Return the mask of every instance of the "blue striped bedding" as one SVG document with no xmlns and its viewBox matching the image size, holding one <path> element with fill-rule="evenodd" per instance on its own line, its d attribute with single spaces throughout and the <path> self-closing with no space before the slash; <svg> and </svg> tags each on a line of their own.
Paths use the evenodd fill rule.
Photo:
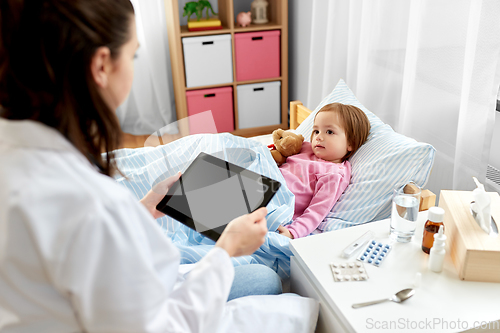
<svg viewBox="0 0 500 333">
<path fill-rule="evenodd" d="M 233 258 L 234 266 L 257 263 L 263 264 L 274 269 L 284 279 L 288 278 L 290 273 L 290 260 L 289 239 L 275 232 L 279 224 L 285 224 L 291 220 L 293 215 L 294 195 L 289 191 L 281 174 L 267 147 L 257 141 L 232 135 L 227 133 L 221 134 L 201 134 L 191 135 L 162 146 L 133 149 L 122 149 L 115 151 L 115 159 L 120 170 L 126 177 L 119 175 L 115 176 L 116 181 L 131 190 L 138 199 L 142 198 L 156 182 L 163 180 L 179 171 L 184 171 L 190 163 L 201 152 L 208 153 L 245 168 L 279 181 L 282 185 L 267 207 L 268 211 L 267 220 L 269 232 L 263 245 L 251 256 Z M 169 217 L 164 217 L 157 220 L 167 235 L 179 249 L 181 253 L 181 263 L 185 264 L 197 262 L 212 248 L 214 242 Z"/>
</svg>

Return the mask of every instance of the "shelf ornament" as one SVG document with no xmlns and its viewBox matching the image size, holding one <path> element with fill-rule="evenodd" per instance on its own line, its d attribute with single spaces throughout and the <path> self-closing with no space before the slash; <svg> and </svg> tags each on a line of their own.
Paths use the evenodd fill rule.
<svg viewBox="0 0 500 333">
<path fill-rule="evenodd" d="M 267 12 L 268 2 L 265 0 L 254 0 L 251 4 L 252 19 L 252 23 L 259 24 L 263 24 L 268 23 Z"/>
</svg>

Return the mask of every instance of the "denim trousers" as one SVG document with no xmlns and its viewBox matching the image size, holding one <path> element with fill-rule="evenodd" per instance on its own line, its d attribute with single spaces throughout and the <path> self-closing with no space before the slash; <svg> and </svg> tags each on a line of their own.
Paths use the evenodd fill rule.
<svg viewBox="0 0 500 333">
<path fill-rule="evenodd" d="M 258 264 L 252 264 L 248 265 L 236 266 L 234 280 L 229 294 L 228 301 L 237 298 L 252 295 L 276 295 L 282 293 L 282 283 L 280 278 L 276 272 L 267 266 Z"/>
</svg>

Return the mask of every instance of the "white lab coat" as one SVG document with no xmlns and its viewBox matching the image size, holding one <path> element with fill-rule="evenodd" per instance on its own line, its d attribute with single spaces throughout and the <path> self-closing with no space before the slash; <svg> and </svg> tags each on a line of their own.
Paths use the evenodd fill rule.
<svg viewBox="0 0 500 333">
<path fill-rule="evenodd" d="M 129 191 L 110 178 L 102 175 L 56 130 L 33 121 L 10 121 L 0 118 L 0 333 L 31 333 L 106 332 L 111 333 L 134 332 L 236 332 L 243 333 L 314 332 L 319 309 L 318 301 L 288 294 L 277 296 L 249 296 L 226 302 L 234 276 L 234 269 L 226 250 L 215 248 L 196 264 L 179 266 L 179 253 L 148 212 Z M 186 266 L 190 266 L 188 276 L 178 272 L 187 271 Z"/>
<path fill-rule="evenodd" d="M 129 191 L 110 178 L 102 175 L 56 130 L 32 121 L 8 121 L 0 118 L 0 332 L 114 332 L 209 332 L 216 331 L 223 313 L 234 275 L 233 265 L 226 251 L 215 247 L 191 270 L 184 282 L 179 284 L 179 251 L 162 232 L 154 219 Z"/>
</svg>

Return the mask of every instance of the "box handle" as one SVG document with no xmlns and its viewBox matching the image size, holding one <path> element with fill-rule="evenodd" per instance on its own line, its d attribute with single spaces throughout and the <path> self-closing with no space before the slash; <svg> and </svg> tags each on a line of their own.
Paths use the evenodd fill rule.
<svg viewBox="0 0 500 333">
<path fill-rule="evenodd" d="M 211 93 L 213 94 L 205 94 L 204 96 L 205 98 L 210 97 L 215 97 L 215 93 Z"/>
<path fill-rule="evenodd" d="M 264 91 L 264 88 L 262 87 L 260 88 L 254 88 L 253 91 Z"/>
<path fill-rule="evenodd" d="M 202 42 L 202 45 L 211 45 L 215 43 L 212 41 L 205 41 L 207 42 Z"/>
<path fill-rule="evenodd" d="M 264 38 L 261 36 L 259 37 L 252 37 L 252 40 L 261 40 Z"/>
</svg>

